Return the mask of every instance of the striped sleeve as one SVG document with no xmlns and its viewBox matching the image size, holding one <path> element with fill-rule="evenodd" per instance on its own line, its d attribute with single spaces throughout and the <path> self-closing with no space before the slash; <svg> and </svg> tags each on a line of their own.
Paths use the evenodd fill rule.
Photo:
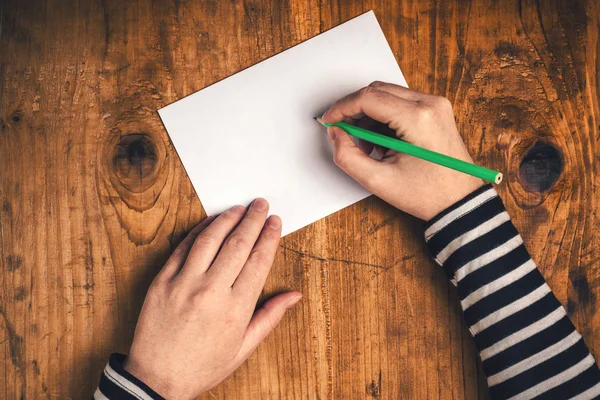
<svg viewBox="0 0 600 400">
<path fill-rule="evenodd" d="M 492 398 L 499 399 L 529 399 L 533 398 L 552 399 L 588 399 L 600 397 L 600 372 L 593 357 L 531 258 L 496 192 L 491 185 L 486 185 L 444 211 L 426 225 L 425 237 L 431 254 L 457 288 L 466 322 L 474 339 L 481 358 Z"/>
<path fill-rule="evenodd" d="M 94 393 L 92 399 L 97 400 L 115 399 L 122 400 L 154 400 L 158 399 L 162 400 L 164 399 L 143 382 L 125 370 L 123 366 L 126 356 L 122 354 L 111 354 L 110 360 L 101 374 L 99 386 Z"/>
</svg>

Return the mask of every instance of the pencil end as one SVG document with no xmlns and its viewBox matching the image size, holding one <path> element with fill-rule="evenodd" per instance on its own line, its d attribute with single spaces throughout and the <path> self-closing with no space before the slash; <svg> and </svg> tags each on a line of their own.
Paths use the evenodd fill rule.
<svg viewBox="0 0 600 400">
<path fill-rule="evenodd" d="M 495 179 L 495 183 L 498 184 L 500 184 L 501 183 L 503 179 L 503 175 L 502 173 L 498 173 Z"/>
</svg>

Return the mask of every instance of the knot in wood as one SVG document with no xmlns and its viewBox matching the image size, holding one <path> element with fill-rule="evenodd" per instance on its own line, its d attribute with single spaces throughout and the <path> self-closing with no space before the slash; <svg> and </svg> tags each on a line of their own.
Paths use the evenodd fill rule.
<svg viewBox="0 0 600 400">
<path fill-rule="evenodd" d="M 523 187 L 530 192 L 542 192 L 550 190 L 555 184 L 563 170 L 562 156 L 559 150 L 551 144 L 538 140 L 527 152 L 520 163 L 518 177 Z"/>
<path fill-rule="evenodd" d="M 128 187 L 130 190 L 138 186 L 147 186 L 148 182 L 143 181 L 152 177 L 158 163 L 158 153 L 157 148 L 149 135 L 142 133 L 133 133 L 122 136 L 114 148 L 112 160 L 112 164 L 114 172 L 124 186 Z"/>
<path fill-rule="evenodd" d="M 13 113 L 11 118 L 12 122 L 17 123 L 21 121 L 22 119 L 22 115 L 21 111 L 18 110 L 14 112 Z"/>
</svg>

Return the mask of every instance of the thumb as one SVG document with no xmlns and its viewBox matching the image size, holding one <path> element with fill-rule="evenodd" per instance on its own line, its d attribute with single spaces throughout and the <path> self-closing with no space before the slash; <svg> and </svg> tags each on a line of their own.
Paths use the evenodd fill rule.
<svg viewBox="0 0 600 400">
<path fill-rule="evenodd" d="M 380 162 L 372 158 L 368 155 L 356 145 L 347 133 L 337 126 L 332 126 L 327 129 L 329 139 L 333 146 L 333 157 L 334 163 L 369 191 L 373 192 L 373 188 L 377 187 L 375 181 L 381 174 L 383 166 Z"/>
<path fill-rule="evenodd" d="M 240 350 L 237 356 L 237 363 L 241 364 L 268 335 L 278 324 L 287 310 L 295 305 L 302 297 L 302 293 L 294 291 L 280 294 L 268 300 L 261 308 L 256 311 L 251 319 L 246 331 Z"/>
</svg>

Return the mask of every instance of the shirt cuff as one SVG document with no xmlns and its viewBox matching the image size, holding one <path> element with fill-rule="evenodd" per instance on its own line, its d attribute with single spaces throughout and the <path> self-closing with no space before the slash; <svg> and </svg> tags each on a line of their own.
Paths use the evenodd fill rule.
<svg viewBox="0 0 600 400">
<path fill-rule="evenodd" d="M 440 213 L 426 224 L 425 231 L 425 238 L 430 252 L 435 261 L 443 267 L 448 277 L 455 285 L 460 278 L 457 274 L 457 270 L 481 256 L 495 249 L 501 244 L 511 240 L 520 240 L 517 230 L 513 226 L 502 202 L 492 185 L 484 185 L 461 200 Z"/>
<path fill-rule="evenodd" d="M 111 355 L 109 362 L 101 374 L 100 383 L 92 398 L 98 400 L 115 399 L 119 400 L 123 399 L 152 400 L 165 400 L 163 398 L 143 382 L 125 370 L 123 366 L 126 356 L 122 354 L 115 353 Z"/>
</svg>

